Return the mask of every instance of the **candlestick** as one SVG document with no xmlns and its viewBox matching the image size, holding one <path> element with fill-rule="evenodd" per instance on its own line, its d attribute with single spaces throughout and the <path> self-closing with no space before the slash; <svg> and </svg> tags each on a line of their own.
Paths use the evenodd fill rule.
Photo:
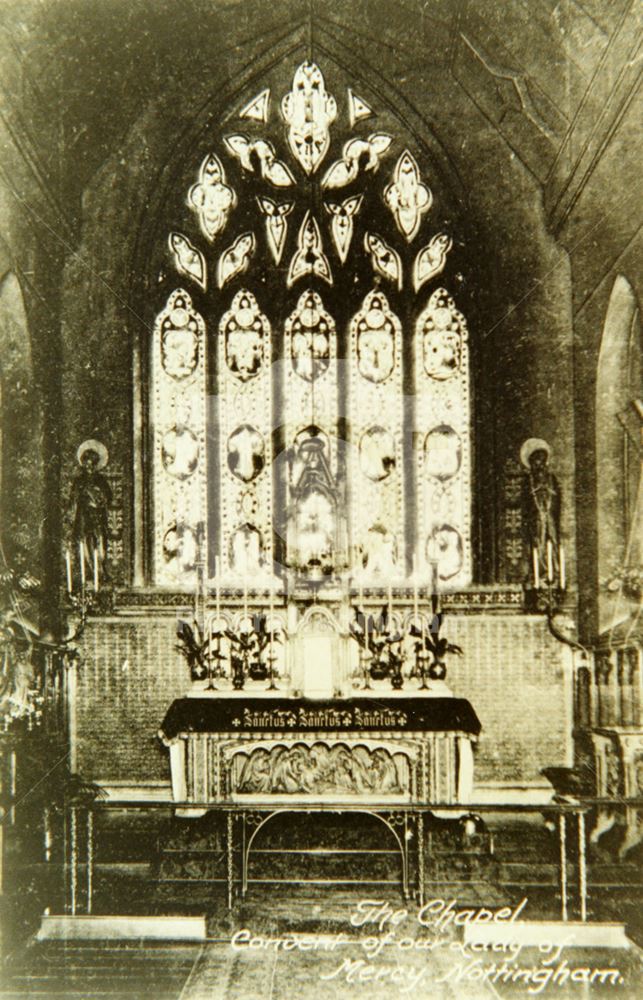
<svg viewBox="0 0 643 1000">
<path fill-rule="evenodd" d="M 539 556 L 538 549 L 534 547 L 532 551 L 533 575 L 534 589 L 538 590 L 540 586 L 539 563 Z"/>
<path fill-rule="evenodd" d="M 547 541 L 546 553 L 547 559 L 547 579 L 548 583 L 553 583 L 553 548 L 552 543 L 549 538 Z"/>
<path fill-rule="evenodd" d="M 565 552 L 562 543 L 559 547 L 559 580 L 560 590 L 563 591 L 566 589 L 566 575 Z"/>
<path fill-rule="evenodd" d="M 72 594 L 73 586 L 72 577 L 71 554 L 68 547 L 65 551 L 66 579 L 67 583 L 67 591 L 70 596 Z"/>
<path fill-rule="evenodd" d="M 269 685 L 272 689 L 274 685 L 273 678 L 274 661 L 273 644 L 274 622 L 274 593 L 271 584 L 270 588 L 269 603 L 269 620 L 268 624 L 269 638 L 269 664 L 270 680 Z"/>
<path fill-rule="evenodd" d="M 220 616 L 220 557 L 216 556 L 215 559 L 215 573 L 216 615 L 218 620 Z"/>
<path fill-rule="evenodd" d="M 85 548 L 82 539 L 79 543 L 79 562 L 80 566 L 81 588 L 84 589 L 85 585 Z"/>
<path fill-rule="evenodd" d="M 414 599 L 414 608 L 413 612 L 414 616 L 414 624 L 417 624 L 419 616 L 419 608 L 418 577 L 417 555 L 413 554 L 413 559 Z"/>
<path fill-rule="evenodd" d="M 439 598 L 439 586 L 438 563 L 435 559 L 431 564 L 431 576 L 432 598 L 432 605 L 433 613 L 436 614 L 439 612 L 440 603 Z"/>
<path fill-rule="evenodd" d="M 13 826 L 15 823 L 15 803 L 17 787 L 17 759 L 16 752 L 12 750 L 9 756 L 9 792 L 10 798 L 9 821 Z"/>
<path fill-rule="evenodd" d="M 98 550 L 94 547 L 93 554 L 93 581 L 94 591 L 98 593 L 99 585 L 99 571 L 98 554 Z"/>
</svg>

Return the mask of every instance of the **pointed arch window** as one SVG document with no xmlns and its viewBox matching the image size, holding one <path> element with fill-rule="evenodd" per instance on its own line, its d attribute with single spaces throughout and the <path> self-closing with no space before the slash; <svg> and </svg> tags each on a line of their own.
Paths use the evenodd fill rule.
<svg viewBox="0 0 643 1000">
<path fill-rule="evenodd" d="M 630 570 L 640 571 L 642 557 L 641 540 L 643 533 L 642 449 L 643 433 L 643 401 L 641 390 L 643 371 L 643 347 L 639 303 L 630 282 L 620 274 L 615 280 L 608 305 L 600 346 L 596 387 L 597 518 L 599 539 L 599 574 L 602 579 L 608 579 L 616 573 L 622 576 Z"/>
<path fill-rule="evenodd" d="M 451 264 L 454 234 L 446 229 L 428 159 L 373 97 L 311 61 L 294 67 L 290 85 L 278 91 L 275 81 L 239 103 L 218 132 L 210 130 L 205 147 L 190 155 L 165 238 L 164 297 L 158 305 L 151 356 L 153 467 L 153 578 L 158 586 L 193 587 L 200 564 L 233 585 L 244 579 L 267 583 L 280 576 L 321 583 L 348 576 L 366 586 L 404 585 L 414 568 L 426 580 L 434 564 L 445 587 L 464 587 L 471 581 L 470 494 L 471 437 L 467 322 L 458 307 Z"/>
</svg>

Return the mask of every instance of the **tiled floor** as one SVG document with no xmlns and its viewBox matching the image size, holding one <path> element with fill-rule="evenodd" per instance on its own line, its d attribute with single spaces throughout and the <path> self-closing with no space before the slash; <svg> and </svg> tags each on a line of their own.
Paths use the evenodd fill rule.
<svg viewBox="0 0 643 1000">
<path fill-rule="evenodd" d="M 16 927 L 0 993 L 0 1000 L 284 1000 L 389 1000 L 411 996 L 412 1000 L 529 999 L 533 996 L 578 1000 L 606 997 L 629 1000 L 643 996 L 643 973 L 638 949 L 567 949 L 553 962 L 536 950 L 525 950 L 504 968 L 505 953 L 463 953 L 453 930 L 438 939 L 417 922 L 417 905 L 408 903 L 408 913 L 378 954 L 372 954 L 386 929 L 354 929 L 349 920 L 358 902 L 366 897 L 387 899 L 394 910 L 405 907 L 398 886 L 327 886 L 304 884 L 307 878 L 364 875 L 397 877 L 399 859 L 377 840 L 370 862 L 357 861 L 352 848 L 363 843 L 364 832 L 357 825 L 341 835 L 319 824 L 315 829 L 318 847 L 342 847 L 343 854 L 296 855 L 301 832 L 292 824 L 288 825 L 286 858 L 281 834 L 266 840 L 253 868 L 256 877 L 281 879 L 298 864 L 301 878 L 274 884 L 256 882 L 230 915 L 225 904 L 224 853 L 210 830 L 201 839 L 164 836 L 159 863 L 149 866 L 138 860 L 119 868 L 102 841 L 102 859 L 95 873 L 94 912 L 207 914 L 208 940 L 204 944 L 32 942 Z M 433 838 L 427 872 L 426 898 L 456 899 L 459 907 L 501 907 L 528 896 L 524 917 L 537 920 L 559 914 L 555 845 L 536 827 L 497 830 L 494 856 L 479 856 L 447 838 Z M 589 919 L 625 921 L 632 935 L 640 942 L 640 872 L 635 864 L 619 865 L 597 855 L 590 871 Z M 43 899 L 36 893 L 30 898 L 27 873 L 17 883 L 13 899 L 26 905 L 22 927 L 35 927 L 34 916 L 43 911 Z M 233 934 L 246 927 L 258 941 L 235 949 L 230 942 Z M 32 874 L 33 887 L 43 889 L 43 872 Z M 200 859 L 212 856 L 214 879 Z M 570 904 L 577 905 L 575 882 L 570 887 Z M 14 915 L 5 913 L 7 927 Z"/>
<path fill-rule="evenodd" d="M 425 951 L 401 950 L 395 941 L 373 956 L 371 941 L 326 939 L 315 947 L 315 936 L 295 937 L 285 936 L 281 947 L 234 950 L 229 941 L 189 945 L 133 944 L 129 945 L 52 943 L 33 945 L 13 967 L 0 990 L 2 1000 L 166 1000 L 359 1000 L 390 1000 L 394 997 L 434 1000 L 515 1000 L 536 994 L 570 1000 L 606 995 L 624 1000 L 640 998 L 643 988 L 643 968 L 638 950 L 567 949 L 549 966 L 537 949 L 523 950 L 516 960 L 504 963 L 504 956 L 465 954 L 452 950 L 454 940 L 449 937 L 441 948 Z"/>
</svg>

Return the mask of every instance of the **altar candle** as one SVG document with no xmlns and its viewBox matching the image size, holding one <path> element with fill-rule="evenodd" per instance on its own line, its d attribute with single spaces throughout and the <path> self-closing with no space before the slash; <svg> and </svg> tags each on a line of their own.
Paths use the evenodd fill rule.
<svg viewBox="0 0 643 1000">
<path fill-rule="evenodd" d="M 45 806 L 43 815 L 44 839 L 44 845 L 45 859 L 48 863 L 51 859 L 52 836 L 51 829 L 49 808 Z"/>
<path fill-rule="evenodd" d="M 553 547 L 550 538 L 547 542 L 547 579 L 549 583 L 553 582 Z"/>
<path fill-rule="evenodd" d="M 248 611 L 248 589 L 247 578 L 244 578 L 243 604 L 243 609 L 244 619 L 247 619 Z"/>
<path fill-rule="evenodd" d="M 533 548 L 532 552 L 533 568 L 533 575 L 534 589 L 539 589 L 540 584 L 539 569 L 539 557 L 537 548 Z"/>
<path fill-rule="evenodd" d="M 220 557 L 216 556 L 215 559 L 215 572 L 216 594 L 216 614 L 218 620 L 220 616 Z"/>
<path fill-rule="evenodd" d="M 80 566 L 81 588 L 85 588 L 85 548 L 82 539 L 79 543 L 79 562 Z"/>
<path fill-rule="evenodd" d="M 434 614 L 439 613 L 439 588 L 438 565 L 437 559 L 431 563 L 431 574 L 432 578 L 431 582 L 432 590 L 432 605 Z"/>
<path fill-rule="evenodd" d="M 565 553 L 562 543 L 559 547 L 559 583 L 561 591 L 566 590 L 566 576 Z"/>
<path fill-rule="evenodd" d="M 98 550 L 95 548 L 93 551 L 93 581 L 94 591 L 98 593 L 99 585 L 99 571 L 98 554 Z"/>
<path fill-rule="evenodd" d="M 70 596 L 72 593 L 72 577 L 71 554 L 68 547 L 65 552 L 66 579 L 67 583 L 67 591 Z"/>
<path fill-rule="evenodd" d="M 392 587 L 389 582 L 388 589 L 388 609 L 389 627 L 392 627 Z"/>
<path fill-rule="evenodd" d="M 417 561 L 417 557 L 414 553 L 413 560 L 414 596 L 414 624 L 417 624 L 419 616 L 419 606 L 418 581 L 417 576 L 418 572 Z"/>
<path fill-rule="evenodd" d="M 17 784 L 16 766 L 17 762 L 16 752 L 12 750 L 9 756 L 9 792 L 11 805 L 9 811 L 9 820 L 12 825 L 15 823 L 15 808 L 14 803 L 16 798 Z"/>
<path fill-rule="evenodd" d="M 360 582 L 359 586 L 358 595 L 358 607 L 361 609 L 363 606 L 363 590 L 361 582 Z"/>
</svg>

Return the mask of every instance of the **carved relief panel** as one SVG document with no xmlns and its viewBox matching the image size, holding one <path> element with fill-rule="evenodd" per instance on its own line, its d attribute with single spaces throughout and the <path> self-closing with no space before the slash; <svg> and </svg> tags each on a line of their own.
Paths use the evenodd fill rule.
<svg viewBox="0 0 643 1000">
<path fill-rule="evenodd" d="M 416 397 L 415 436 L 417 508 L 416 553 L 419 568 L 427 576 L 431 562 L 437 563 L 440 586 L 454 589 L 467 585 L 471 579 L 470 503 L 470 416 L 467 329 L 466 321 L 445 289 L 439 288 L 432 295 L 416 321 L 415 332 L 415 389 Z"/>
<path fill-rule="evenodd" d="M 404 524 L 403 431 L 404 408 L 401 355 L 401 322 L 390 309 L 386 296 L 377 289 L 367 295 L 350 325 L 350 379 L 349 410 L 350 446 L 348 456 L 351 538 L 353 571 L 362 579 L 374 584 L 404 575 Z"/>
<path fill-rule="evenodd" d="M 222 576 L 238 581 L 271 576 L 273 567 L 272 512 L 272 407 L 271 328 L 254 295 L 245 289 L 235 295 L 230 308 L 221 318 L 219 326 L 217 373 L 218 377 L 220 480 L 220 548 Z"/>
<path fill-rule="evenodd" d="M 195 585 L 197 566 L 207 551 L 206 397 L 206 341 L 204 320 L 194 309 L 189 294 L 178 288 L 170 295 L 166 305 L 155 321 L 152 351 L 152 408 L 154 499 L 154 575 L 157 584 L 178 587 Z"/>
<path fill-rule="evenodd" d="M 393 795 L 410 800 L 414 762 L 407 751 L 379 746 L 350 742 L 327 742 L 319 740 L 314 742 L 279 742 L 270 747 L 261 746 L 244 751 L 237 751 L 232 758 L 230 772 L 231 791 L 240 795 L 274 795 L 307 794 L 318 798 L 363 795 Z"/>
</svg>

